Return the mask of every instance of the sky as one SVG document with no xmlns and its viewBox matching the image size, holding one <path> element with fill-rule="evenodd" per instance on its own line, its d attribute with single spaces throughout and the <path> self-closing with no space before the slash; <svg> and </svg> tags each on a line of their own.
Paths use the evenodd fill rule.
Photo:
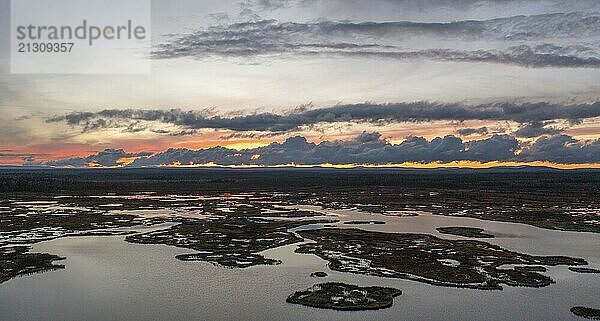
<svg viewBox="0 0 600 321">
<path fill-rule="evenodd" d="M 151 73 L 138 75 L 30 74 L 10 74 L 9 0 L 0 1 L 0 164 L 87 167 L 188 165 L 375 164 L 537 164 L 562 164 L 599 167 L 600 157 L 600 3 L 596 0 L 319 0 L 152 0 L 152 36 Z"/>
</svg>

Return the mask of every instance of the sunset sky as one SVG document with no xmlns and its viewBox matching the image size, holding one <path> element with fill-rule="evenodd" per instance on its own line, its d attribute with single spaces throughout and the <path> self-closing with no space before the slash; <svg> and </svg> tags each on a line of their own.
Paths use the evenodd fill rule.
<svg viewBox="0 0 600 321">
<path fill-rule="evenodd" d="M 600 1 L 594 0 L 254 0 L 152 1 L 152 32 L 153 50 L 150 75 L 80 75 L 76 74 L 28 75 L 10 74 L 9 1 L 0 0 L 0 165 L 101 166 L 152 166 L 182 164 L 338 164 L 459 163 L 463 162 L 600 164 Z"/>
</svg>

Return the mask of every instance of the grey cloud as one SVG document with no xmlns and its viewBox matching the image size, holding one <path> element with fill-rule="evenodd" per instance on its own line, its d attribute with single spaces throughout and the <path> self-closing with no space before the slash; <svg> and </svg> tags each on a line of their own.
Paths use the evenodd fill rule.
<svg viewBox="0 0 600 321">
<path fill-rule="evenodd" d="M 285 134 L 285 132 L 233 132 L 227 135 L 223 135 L 219 138 L 226 140 L 235 139 L 258 139 L 272 137 L 280 135 Z"/>
<path fill-rule="evenodd" d="M 147 157 L 152 155 L 153 153 L 149 152 L 131 153 L 127 153 L 122 149 L 105 149 L 104 151 L 85 157 L 77 157 L 45 162 L 45 165 L 59 167 L 87 167 L 89 163 L 106 167 L 120 165 L 116 162 L 121 158 L 130 157 Z"/>
<path fill-rule="evenodd" d="M 397 6 L 399 8 L 407 10 L 420 10 L 418 11 L 437 9 L 445 9 L 464 10 L 475 9 L 488 6 L 515 6 L 527 4 L 536 3 L 543 8 L 550 8 L 556 10 L 562 9 L 577 10 L 599 8 L 598 2 L 593 0 L 581 0 L 577 1 L 565 0 L 416 0 L 370 0 L 374 3 L 385 3 Z M 336 2 L 333 0 L 255 0 L 251 1 L 256 8 L 272 10 L 297 6 L 303 6 L 321 2 L 326 3 Z M 348 7 L 361 0 L 337 0 Z"/>
<path fill-rule="evenodd" d="M 457 130 L 457 133 L 462 136 L 469 136 L 475 134 L 484 135 L 488 133 L 488 128 L 486 127 L 480 127 L 478 128 L 465 128 Z"/>
<path fill-rule="evenodd" d="M 568 135 L 557 135 L 559 136 L 542 137 L 538 139 L 531 145 L 524 148 L 522 152 L 518 155 L 518 159 L 526 161 L 543 160 L 561 163 L 600 163 L 600 140 L 588 141 L 579 141 Z"/>
<path fill-rule="evenodd" d="M 535 121 L 537 122 L 532 122 L 525 124 L 512 133 L 517 137 L 522 137 L 529 138 L 538 137 L 544 135 L 556 135 L 562 132 L 562 130 L 558 128 L 552 127 L 545 127 L 549 122 L 545 122 Z"/>
<path fill-rule="evenodd" d="M 24 158 L 23 159 L 23 164 L 26 166 L 33 165 L 37 165 L 41 163 L 36 160 L 36 157 L 32 156 L 28 156 Z"/>
<path fill-rule="evenodd" d="M 20 158 L 23 160 L 23 164 L 26 165 L 38 164 L 41 162 L 37 162 L 37 158 L 40 157 L 44 157 L 49 156 L 48 154 L 36 153 L 14 153 L 10 150 L 0 150 L 0 159 L 5 158 Z"/>
<path fill-rule="evenodd" d="M 285 114 L 261 113 L 242 115 L 221 116 L 208 111 L 183 111 L 179 109 L 164 110 L 118 109 L 108 109 L 97 112 L 76 112 L 51 118 L 46 122 L 63 122 L 69 125 L 81 127 L 83 131 L 96 130 L 104 128 L 119 128 L 127 132 L 130 124 L 141 122 L 154 122 L 178 126 L 186 130 L 192 130 L 209 128 L 237 131 L 281 132 L 295 130 L 302 126 L 328 123 L 362 121 L 371 122 L 399 122 L 445 120 L 505 120 L 523 123 L 563 119 L 572 121 L 600 116 L 600 102 L 568 105 L 543 102 L 533 103 L 513 103 L 509 102 L 472 105 L 454 103 L 411 102 L 413 103 L 399 103 L 377 104 L 368 103 L 339 105 L 327 108 L 307 109 L 299 109 Z"/>
<path fill-rule="evenodd" d="M 410 137 L 398 145 L 393 145 L 382 139 L 379 133 L 364 133 L 348 141 L 325 141 L 318 144 L 308 142 L 304 137 L 300 136 L 291 137 L 282 143 L 275 142 L 263 147 L 241 150 L 242 151 L 220 147 L 199 150 L 177 149 L 170 149 L 147 158 L 137 160 L 132 166 L 157 166 L 177 163 L 186 164 L 199 164 L 214 163 L 222 165 L 257 164 L 261 165 L 300 164 L 320 164 L 324 163 L 341 164 L 380 164 L 410 162 L 431 162 L 436 161 L 447 162 L 457 160 L 474 160 L 478 161 L 499 160 L 505 160 L 513 157 L 518 144 L 514 138 L 506 136 L 494 136 L 486 140 L 465 143 L 460 138 L 452 136 L 439 137 L 429 141 L 421 137 Z M 259 158 L 252 157 L 260 154 Z"/>
<path fill-rule="evenodd" d="M 10 150 L 0 150 L 0 158 L 7 158 L 24 157 L 22 158 L 31 157 L 37 157 L 48 156 L 48 154 L 32 153 L 11 153 Z"/>
<path fill-rule="evenodd" d="M 251 57 L 278 55 L 338 55 L 403 59 L 422 59 L 513 64 L 531 67 L 600 67 L 600 50 L 597 45 L 588 43 L 600 34 L 600 15 L 576 13 L 557 13 L 531 16 L 518 16 L 479 21 L 471 20 L 442 23 L 408 22 L 356 22 L 322 21 L 307 23 L 281 22 L 270 20 L 253 21 L 209 28 L 189 34 L 173 36 L 171 40 L 157 46 L 153 53 L 155 58 L 168 58 L 183 57 L 204 58 L 208 56 Z"/>
<path fill-rule="evenodd" d="M 444 49 L 431 49 L 414 51 L 392 52 L 363 51 L 343 52 L 330 53 L 328 54 L 351 56 L 379 58 L 389 58 L 401 60 L 423 59 L 458 62 L 481 62 L 517 65 L 527 67 L 547 67 L 596 68 L 600 67 L 600 58 L 597 57 L 596 50 L 585 47 L 585 50 L 580 50 L 582 46 L 567 47 L 562 47 L 546 44 L 531 47 L 527 45 L 512 46 L 504 50 L 479 50 L 471 51 Z M 304 52 L 305 55 L 323 55 L 323 52 Z M 578 55 L 578 52 L 587 53 L 594 51 L 594 56 Z M 573 54 L 562 54 L 565 52 L 573 52 Z"/>
<path fill-rule="evenodd" d="M 150 129 L 150 132 L 157 134 L 172 136 L 183 136 L 192 135 L 198 132 L 196 131 L 198 130 L 191 129 L 181 130 L 177 130 L 157 129 Z"/>
<path fill-rule="evenodd" d="M 315 0 L 255 0 L 253 1 L 249 1 L 249 5 L 258 8 L 256 9 L 269 10 L 274 10 L 284 8 L 288 8 L 297 6 L 305 4 L 309 2 L 315 2 Z"/>
<path fill-rule="evenodd" d="M 486 162 L 491 161 L 550 161 L 560 163 L 587 163 L 600 162 L 600 141 L 584 142 L 565 135 L 540 138 L 531 145 L 521 146 L 514 137 L 507 135 L 494 135 L 490 138 L 466 142 L 455 136 L 437 137 L 430 141 L 420 137 L 409 137 L 399 145 L 393 145 L 385 140 L 377 133 L 364 133 L 348 141 L 324 141 L 318 144 L 309 142 L 302 136 L 291 137 L 282 143 L 275 142 L 262 147 L 240 150 L 218 147 L 197 150 L 183 149 L 171 149 L 136 160 L 129 167 L 151 167 L 176 164 L 203 164 L 212 163 L 222 165 L 277 165 L 293 163 L 311 165 L 327 163 L 338 164 L 384 164 L 410 162 L 447 162 L 465 160 Z M 55 166 L 87 166 L 81 158 L 46 163 Z M 86 157 L 86 161 L 99 158 L 99 154 Z M 106 164 L 115 165 L 114 160 L 101 163 Z M 123 150 L 117 150 L 117 154 L 124 154 Z M 109 154 L 116 153 L 113 149 Z"/>
<path fill-rule="evenodd" d="M 513 159 L 515 156 L 515 152 L 519 147 L 519 143 L 514 137 L 506 135 L 494 135 L 487 139 L 472 141 L 466 143 L 466 153 L 468 156 L 464 159 L 476 161 L 492 161 L 496 160 L 505 161 Z"/>
</svg>

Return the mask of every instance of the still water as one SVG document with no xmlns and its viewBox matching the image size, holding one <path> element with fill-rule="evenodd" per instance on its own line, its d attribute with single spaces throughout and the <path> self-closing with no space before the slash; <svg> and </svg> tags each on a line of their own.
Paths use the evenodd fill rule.
<svg viewBox="0 0 600 321">
<path fill-rule="evenodd" d="M 547 287 L 536 289 L 505 286 L 503 291 L 488 291 L 439 287 L 418 282 L 335 272 L 328 269 L 325 261 L 315 256 L 292 253 L 298 244 L 265 251 L 265 256 L 282 260 L 284 264 L 277 266 L 260 266 L 243 269 L 228 269 L 201 262 L 182 262 L 173 257 L 192 251 L 161 245 L 130 244 L 123 241 L 123 236 L 73 237 L 43 242 L 33 246 L 34 252 L 46 252 L 66 257 L 66 269 L 14 279 L 0 285 L 0 320 L 212 320 L 278 320 L 509 320 L 584 320 L 571 314 L 569 310 L 574 304 L 600 308 L 600 274 L 576 274 L 565 267 L 550 267 L 547 273 L 557 282 Z M 423 214 L 417 217 L 393 217 L 340 210 L 326 213 L 338 215 L 341 220 L 382 220 L 386 225 L 337 225 L 378 231 L 427 233 L 446 238 L 461 238 L 437 233 L 434 228 L 442 226 L 466 226 L 481 227 L 496 235 L 495 239 L 484 240 L 512 250 L 539 255 L 564 255 L 586 258 L 592 267 L 600 268 L 600 234 L 554 231 L 517 224 Z M 326 281 L 337 281 L 366 286 L 377 285 L 396 287 L 403 290 L 403 294 L 395 299 L 393 308 L 375 311 L 344 312 L 318 309 L 285 303 L 285 298 L 295 291 Z M 313 271 L 326 271 L 330 276 L 322 279 L 310 277 Z"/>
</svg>

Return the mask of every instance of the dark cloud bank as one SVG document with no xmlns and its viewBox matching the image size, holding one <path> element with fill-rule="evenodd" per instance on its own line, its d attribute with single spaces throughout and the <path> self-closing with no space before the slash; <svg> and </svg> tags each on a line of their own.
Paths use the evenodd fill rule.
<svg viewBox="0 0 600 321">
<path fill-rule="evenodd" d="M 107 149 L 96 154 L 90 155 L 86 157 L 78 157 L 46 162 L 47 165 L 59 167 L 86 167 L 90 164 L 107 167 L 119 165 L 118 160 L 123 158 L 136 157 L 147 157 L 152 155 L 153 153 L 148 152 L 134 153 L 128 153 L 121 149 Z M 39 165 L 34 163 L 31 165 Z"/>
<path fill-rule="evenodd" d="M 228 116 L 216 115 L 210 111 L 184 111 L 180 109 L 162 110 L 127 109 L 108 109 L 97 112 L 75 112 L 51 118 L 47 122 L 59 122 L 81 127 L 84 132 L 108 128 L 116 128 L 127 132 L 144 130 L 149 122 L 180 126 L 183 130 L 169 133 L 175 135 L 191 133 L 196 129 L 221 129 L 239 131 L 281 132 L 295 130 L 302 126 L 308 126 L 324 123 L 349 122 L 399 122 L 445 120 L 482 120 L 513 121 L 521 123 L 529 123 L 533 127 L 540 127 L 541 122 L 562 119 L 574 122 L 589 118 L 600 117 L 600 102 L 566 105 L 543 102 L 537 103 L 497 103 L 474 105 L 451 103 L 415 102 L 411 103 L 400 103 L 378 104 L 368 103 L 339 105 L 331 107 L 314 109 L 300 108 L 284 114 L 262 113 Z"/>
<path fill-rule="evenodd" d="M 146 153 L 128 154 L 121 150 L 109 150 L 84 158 L 77 158 L 46 162 L 50 166 L 66 166 L 83 167 L 91 161 L 107 167 L 117 165 L 116 160 L 121 157 L 142 156 L 128 167 L 151 167 L 178 163 L 183 164 L 200 164 L 213 163 L 221 165 L 277 165 L 294 163 L 307 165 L 328 163 L 335 164 L 384 164 L 410 162 L 445 162 L 467 160 L 484 162 L 491 161 L 547 161 L 559 163 L 600 163 L 600 140 L 589 142 L 580 142 L 567 135 L 543 136 L 530 145 L 521 145 L 514 137 L 507 135 L 494 135 L 487 139 L 465 142 L 454 136 L 439 137 L 429 141 L 421 137 L 410 137 L 400 144 L 393 145 L 386 141 L 377 133 L 364 133 L 348 141 L 325 141 L 318 144 L 308 142 L 304 137 L 298 136 L 289 138 L 283 143 L 275 142 L 263 147 L 241 150 L 218 147 L 197 150 L 183 149 L 170 149 L 150 156 Z"/>
</svg>

